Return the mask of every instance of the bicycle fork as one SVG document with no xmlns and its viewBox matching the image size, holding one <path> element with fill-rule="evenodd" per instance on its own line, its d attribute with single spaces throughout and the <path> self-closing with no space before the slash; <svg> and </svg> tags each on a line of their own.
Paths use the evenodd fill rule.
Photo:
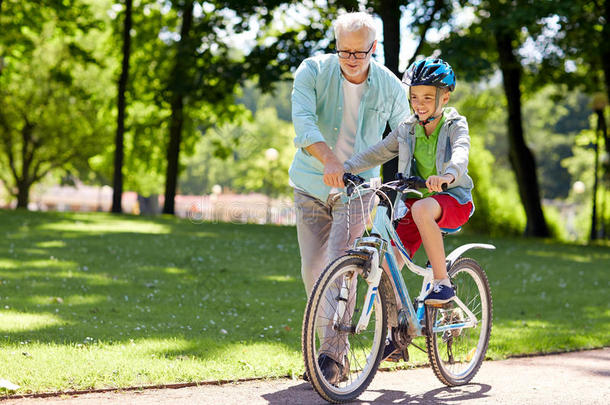
<svg viewBox="0 0 610 405">
<path fill-rule="evenodd" d="M 355 327 L 350 325 L 349 327 L 342 326 L 341 322 L 344 316 L 347 306 L 349 291 L 348 285 L 353 281 L 344 277 L 339 293 L 336 298 L 338 302 L 337 309 L 333 317 L 333 327 L 335 330 L 346 331 L 352 333 L 359 333 L 367 329 L 375 300 L 378 294 L 378 289 L 382 274 L 382 270 L 379 265 L 379 254 L 376 248 L 367 246 L 363 246 L 358 249 L 365 252 L 371 258 L 368 262 L 370 266 L 368 270 L 368 274 L 365 278 L 368 285 L 368 289 L 364 299 L 364 303 L 360 317 Z"/>
</svg>

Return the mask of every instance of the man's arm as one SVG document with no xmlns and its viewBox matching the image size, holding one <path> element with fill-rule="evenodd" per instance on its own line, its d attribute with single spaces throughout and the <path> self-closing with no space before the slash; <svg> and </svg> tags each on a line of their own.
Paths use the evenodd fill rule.
<svg viewBox="0 0 610 405">
<path fill-rule="evenodd" d="M 292 96 L 292 117 L 296 135 L 294 142 L 295 146 L 302 149 L 307 153 L 313 156 L 324 165 L 324 183 L 332 187 L 345 187 L 342 180 L 343 172 L 343 166 L 327 144 L 317 124 L 315 80 L 316 80 L 316 70 L 308 65 L 307 60 L 300 65 L 295 74 Z"/>
<path fill-rule="evenodd" d="M 315 86 L 317 72 L 314 66 L 310 66 L 307 60 L 300 65 L 295 74 L 292 95 L 292 119 L 296 135 L 294 142 L 295 147 L 307 151 L 307 147 L 318 142 L 324 142 L 325 140 L 317 124 L 318 119 L 316 111 L 316 100 L 317 98 Z"/>
<path fill-rule="evenodd" d="M 329 186 L 333 187 L 344 188 L 343 178 L 343 173 L 344 175 L 343 165 L 328 146 L 325 142 L 318 142 L 305 147 L 304 149 L 321 162 L 324 166 L 324 183 Z"/>
</svg>

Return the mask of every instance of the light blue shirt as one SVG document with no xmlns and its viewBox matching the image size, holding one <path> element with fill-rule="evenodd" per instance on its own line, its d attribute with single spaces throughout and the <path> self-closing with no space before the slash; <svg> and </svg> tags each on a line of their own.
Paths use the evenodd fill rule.
<svg viewBox="0 0 610 405">
<path fill-rule="evenodd" d="M 317 142 L 325 142 L 332 150 L 336 145 L 343 115 L 343 97 L 342 84 L 345 79 L 341 72 L 337 55 L 333 54 L 327 54 L 309 58 L 302 62 L 295 74 L 292 95 L 292 118 L 296 134 L 294 141 L 297 151 L 289 171 L 289 175 L 292 185 L 325 202 L 331 189 L 323 183 L 323 164 L 304 149 Z M 354 148 L 354 154 L 363 151 L 380 141 L 387 123 L 393 129 L 408 118 L 410 113 L 406 90 L 396 76 L 389 69 L 371 59 L 365 88 L 359 107 L 357 130 Z M 379 175 L 379 166 L 360 174 L 367 179 Z"/>
</svg>

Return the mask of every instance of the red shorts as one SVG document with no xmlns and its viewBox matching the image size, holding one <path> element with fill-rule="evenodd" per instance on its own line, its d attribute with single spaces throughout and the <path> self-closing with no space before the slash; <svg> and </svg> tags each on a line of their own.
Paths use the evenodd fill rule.
<svg viewBox="0 0 610 405">
<path fill-rule="evenodd" d="M 447 228 L 452 229 L 459 228 L 468 221 L 473 207 L 472 203 L 461 204 L 452 196 L 445 194 L 436 194 L 429 197 L 435 199 L 439 204 L 441 208 L 441 215 L 437 222 L 440 228 Z M 420 199 L 414 198 L 405 199 L 405 204 L 409 210 L 405 216 L 401 218 L 397 226 L 396 231 L 402 243 L 412 257 L 421 245 L 422 241 L 417 227 L 412 217 L 411 206 Z"/>
</svg>

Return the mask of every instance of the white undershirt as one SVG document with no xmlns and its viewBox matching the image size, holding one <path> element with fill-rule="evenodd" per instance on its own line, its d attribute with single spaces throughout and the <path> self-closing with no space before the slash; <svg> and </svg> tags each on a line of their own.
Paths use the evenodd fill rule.
<svg viewBox="0 0 610 405">
<path fill-rule="evenodd" d="M 343 80 L 343 108 L 342 123 L 339 132 L 337 142 L 333 150 L 334 153 L 342 164 L 353 155 L 358 124 L 358 118 L 360 102 L 365 88 L 365 82 L 358 84 L 351 83 L 347 80 Z M 342 191 L 333 187 L 330 193 L 336 193 Z"/>
</svg>

